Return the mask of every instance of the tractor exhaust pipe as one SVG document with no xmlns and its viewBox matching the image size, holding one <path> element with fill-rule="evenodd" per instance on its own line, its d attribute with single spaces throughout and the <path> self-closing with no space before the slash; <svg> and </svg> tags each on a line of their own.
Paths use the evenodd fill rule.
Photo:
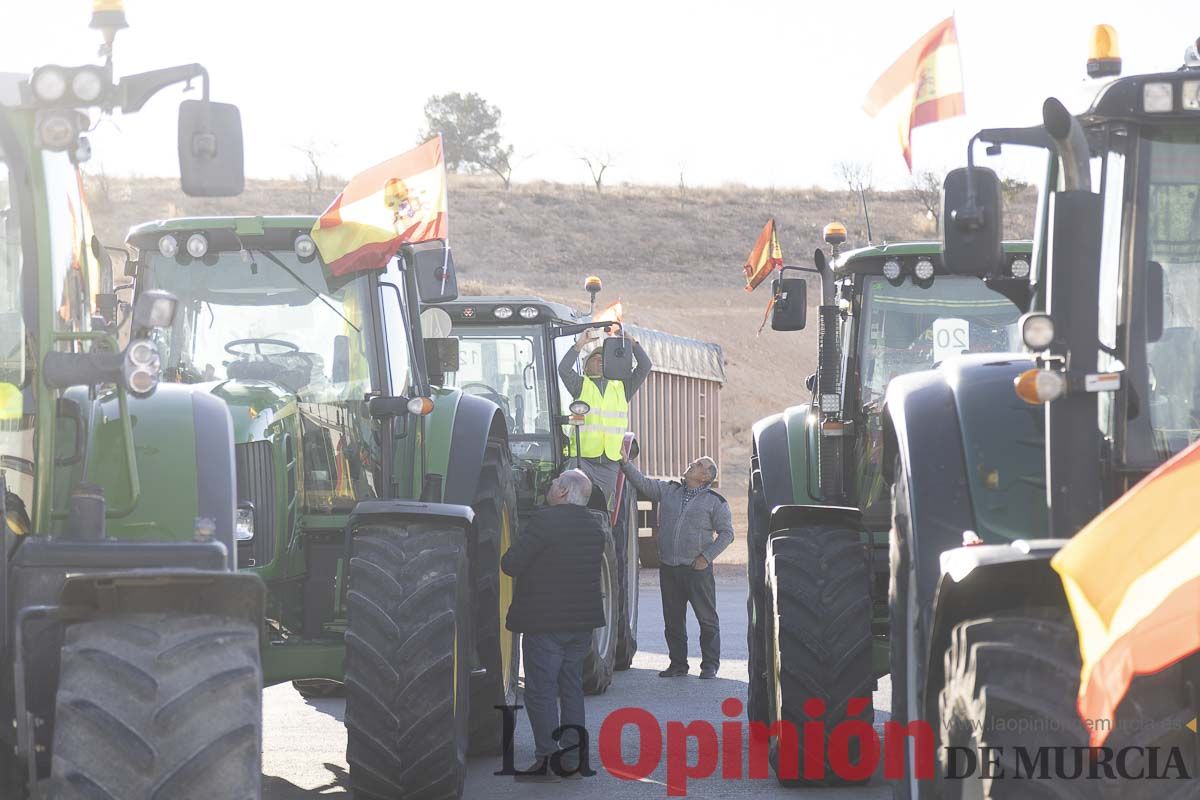
<svg viewBox="0 0 1200 800">
<path fill-rule="evenodd" d="M 1054 140 L 1063 168 L 1065 191 L 1091 191 L 1090 149 L 1083 128 L 1075 118 L 1057 98 L 1050 97 L 1043 103 L 1043 115 L 1044 127 Z"/>
</svg>

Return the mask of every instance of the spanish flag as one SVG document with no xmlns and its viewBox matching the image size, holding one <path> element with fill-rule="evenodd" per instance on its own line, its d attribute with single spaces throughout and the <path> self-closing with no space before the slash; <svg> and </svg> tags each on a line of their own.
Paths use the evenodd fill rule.
<svg viewBox="0 0 1200 800">
<path fill-rule="evenodd" d="M 864 110 L 873 117 L 899 97 L 906 98 L 901 107 L 909 109 L 907 115 L 902 114 L 899 136 L 903 155 L 911 173 L 912 168 L 911 133 L 913 128 L 965 114 L 965 104 L 960 56 L 954 17 L 944 20 L 923 36 L 892 64 L 878 79 L 868 92 L 864 102 Z"/>
<path fill-rule="evenodd" d="M 1092 745 L 1101 746 L 1113 726 L 1113 717 L 1134 676 L 1157 672 L 1200 650 L 1200 517 L 1196 513 L 1196 501 L 1200 496 L 1200 441 L 1159 467 L 1084 528 L 1052 559 L 1052 567 L 1060 574 L 1077 628 L 1083 665 L 1077 707 L 1084 722 L 1103 721 L 1107 724 L 1090 724 Z"/>
<path fill-rule="evenodd" d="M 772 218 L 767 221 L 743 267 L 746 280 L 745 290 L 749 292 L 754 290 L 772 271 L 783 266 L 783 258 L 776 231 L 775 222 Z"/>
<path fill-rule="evenodd" d="M 593 321 L 610 321 L 618 323 L 623 323 L 623 303 L 619 300 L 594 316 Z"/>
<path fill-rule="evenodd" d="M 383 269 L 403 244 L 447 239 L 448 234 L 447 185 L 441 136 L 410 151 L 375 166 L 355 176 L 314 225 L 311 234 L 323 259 L 333 275 L 343 275 L 358 271 Z"/>
</svg>

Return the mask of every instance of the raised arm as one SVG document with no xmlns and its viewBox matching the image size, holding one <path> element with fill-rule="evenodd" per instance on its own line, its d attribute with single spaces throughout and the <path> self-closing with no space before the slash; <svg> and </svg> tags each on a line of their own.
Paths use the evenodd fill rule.
<svg viewBox="0 0 1200 800">
<path fill-rule="evenodd" d="M 630 461 L 622 461 L 621 468 L 629 481 L 638 491 L 641 495 L 651 500 L 658 501 L 662 498 L 663 487 L 667 485 L 664 481 L 645 477 Z"/>
<path fill-rule="evenodd" d="M 633 347 L 633 352 L 636 359 L 636 366 L 630 378 L 626 383 L 626 397 L 631 398 L 645 381 L 654 365 L 650 358 L 638 341 L 634 340 Z"/>
<path fill-rule="evenodd" d="M 573 398 L 578 398 L 582 392 L 583 386 L 583 376 L 575 368 L 579 350 L 577 344 L 569 348 L 559 363 L 558 372 L 561 379 Z"/>
</svg>

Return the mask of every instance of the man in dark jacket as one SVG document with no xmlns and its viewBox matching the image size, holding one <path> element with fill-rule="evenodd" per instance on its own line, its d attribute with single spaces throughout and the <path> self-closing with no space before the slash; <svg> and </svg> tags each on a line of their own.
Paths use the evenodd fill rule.
<svg viewBox="0 0 1200 800">
<path fill-rule="evenodd" d="M 601 572 L 606 533 L 601 520 L 586 507 L 592 491 L 591 481 L 580 471 L 572 468 L 555 479 L 546 495 L 547 505 L 532 516 L 527 528 L 502 558 L 501 569 L 515 579 L 514 598 L 507 617 L 507 629 L 521 633 L 525 676 L 524 698 L 535 740 L 536 760 L 531 768 L 515 775 L 517 781 L 555 781 L 559 778 L 550 767 L 559 766 L 565 777 L 577 777 L 580 764 L 579 741 L 574 730 L 564 730 L 557 746 L 553 735 L 560 725 L 586 727 L 582 674 L 583 663 L 590 649 L 593 630 L 606 624 L 602 604 Z M 556 765 L 550 759 L 561 750 L 565 751 Z"/>
<path fill-rule="evenodd" d="M 659 513 L 658 541 L 660 560 L 660 586 L 670 664 L 659 676 L 665 678 L 685 676 L 689 670 L 686 619 L 687 605 L 691 604 L 700 628 L 701 668 L 700 679 L 716 679 L 720 661 L 720 639 L 713 560 L 734 540 L 731 512 L 725 499 L 710 488 L 717 475 L 716 463 L 710 457 L 701 457 L 690 464 L 679 482 L 645 478 L 630 461 L 622 461 L 622 470 L 641 496 L 657 502 Z"/>
</svg>

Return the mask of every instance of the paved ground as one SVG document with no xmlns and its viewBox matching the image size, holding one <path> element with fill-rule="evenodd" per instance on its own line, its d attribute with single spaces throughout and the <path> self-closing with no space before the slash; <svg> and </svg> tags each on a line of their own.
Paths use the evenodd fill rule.
<svg viewBox="0 0 1200 800">
<path fill-rule="evenodd" d="M 587 699 L 588 727 L 595 738 L 606 715 L 621 707 L 647 708 L 664 726 L 667 721 L 709 720 L 718 729 L 727 719 L 719 707 L 724 699 L 746 697 L 745 578 L 741 567 L 718 568 L 718 603 L 723 629 L 723 662 L 718 680 L 702 682 L 693 677 L 663 681 L 655 674 L 667 664 L 656 572 L 642 570 L 639 651 L 632 670 L 617 674 L 607 694 Z M 341 700 L 305 701 L 287 684 L 268 689 L 265 694 L 264 789 L 265 800 L 287 800 L 316 797 L 349 797 Z M 499 758 L 472 759 L 464 795 L 471 800 L 556 797 L 603 798 L 663 798 L 667 797 L 665 759 L 656 772 L 642 782 L 619 780 L 600 766 L 593 737 L 592 761 L 599 774 L 585 781 L 546 785 L 515 784 L 511 778 L 492 775 L 500 767 Z M 725 780 L 715 777 L 688 783 L 689 798 L 788 798 L 852 800 L 888 800 L 891 790 L 878 779 L 866 788 L 800 791 L 781 788 L 774 780 Z M 523 714 L 517 724 L 516 763 L 520 767 L 532 759 L 532 736 Z M 890 685 L 885 677 L 875 698 L 877 728 L 890 704 Z M 628 734 L 622 743 L 625 759 L 636 762 L 636 737 Z M 698 631 L 692 619 L 689 633 L 693 652 L 693 675 L 698 669 Z"/>
</svg>

